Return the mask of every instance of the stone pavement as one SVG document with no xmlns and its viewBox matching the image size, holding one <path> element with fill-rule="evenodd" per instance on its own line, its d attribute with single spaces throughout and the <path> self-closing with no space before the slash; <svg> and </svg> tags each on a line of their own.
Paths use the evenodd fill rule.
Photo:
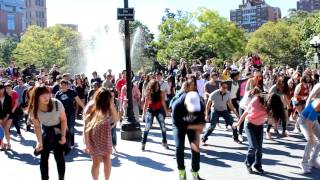
<svg viewBox="0 0 320 180">
<path fill-rule="evenodd" d="M 311 174 L 306 175 L 302 174 L 299 165 L 303 151 L 304 146 L 306 143 L 301 135 L 290 134 L 291 136 L 287 138 L 276 138 L 272 140 L 264 140 L 263 168 L 267 172 L 263 175 L 249 175 L 246 171 L 243 162 L 245 158 L 247 150 L 247 143 L 241 144 L 237 144 L 232 141 L 231 135 L 232 133 L 224 128 L 217 127 L 217 128 L 208 140 L 208 146 L 202 147 L 201 154 L 201 166 L 200 175 L 207 180 L 218 180 L 222 179 L 231 180 L 238 180 L 275 179 L 279 180 L 306 179 L 320 179 L 320 170 L 313 169 Z M 145 153 L 140 150 L 141 144 L 138 142 L 120 140 L 120 135 L 118 131 L 118 153 L 112 155 L 112 165 L 111 180 L 117 180 L 132 179 L 147 180 L 151 179 L 158 180 L 162 179 L 171 180 L 178 179 L 174 154 L 174 143 L 172 133 L 171 119 L 167 119 L 167 131 L 170 150 L 165 150 L 161 145 L 161 132 L 155 122 L 155 128 L 151 129 L 148 140 Z M 33 157 L 33 149 L 36 144 L 36 136 L 32 133 L 23 131 L 23 139 L 12 135 L 12 151 L 0 152 L 0 180 L 35 180 L 40 179 L 39 157 Z M 91 179 L 91 164 L 90 157 L 81 150 L 83 148 L 81 132 L 82 130 L 82 124 L 81 120 L 77 120 L 77 132 L 76 141 L 79 145 L 70 154 L 66 156 L 66 180 L 87 180 Z M 50 157 L 50 176 L 53 180 L 57 179 L 57 172 L 53 154 Z M 185 164 L 188 172 L 188 179 L 191 179 L 190 168 L 191 164 L 190 159 L 190 149 L 187 147 Z M 224 127 L 224 123 L 219 123 Z"/>
</svg>

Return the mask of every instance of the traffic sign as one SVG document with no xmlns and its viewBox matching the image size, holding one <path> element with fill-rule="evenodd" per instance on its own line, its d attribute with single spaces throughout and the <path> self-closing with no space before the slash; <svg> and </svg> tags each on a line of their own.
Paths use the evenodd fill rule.
<svg viewBox="0 0 320 180">
<path fill-rule="evenodd" d="M 135 13 L 134 8 L 118 8 L 117 11 L 117 19 L 119 20 L 123 20 L 134 21 L 134 15 Z"/>
</svg>

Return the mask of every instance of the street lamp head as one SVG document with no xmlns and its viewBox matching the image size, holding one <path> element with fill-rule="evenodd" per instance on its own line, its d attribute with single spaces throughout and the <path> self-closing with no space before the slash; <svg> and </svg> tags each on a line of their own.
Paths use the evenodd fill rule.
<svg viewBox="0 0 320 180">
<path fill-rule="evenodd" d="M 318 35 L 319 36 L 314 36 L 312 40 L 310 41 L 310 45 L 312 45 L 314 47 L 319 47 L 320 43 L 320 36 Z"/>
</svg>

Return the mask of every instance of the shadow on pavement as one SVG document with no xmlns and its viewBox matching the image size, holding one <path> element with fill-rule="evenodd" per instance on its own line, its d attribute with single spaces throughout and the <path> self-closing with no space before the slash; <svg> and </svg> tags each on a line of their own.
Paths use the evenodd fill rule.
<svg viewBox="0 0 320 180">
<path fill-rule="evenodd" d="M 91 161 L 91 159 L 90 155 L 87 154 L 81 150 L 76 148 L 75 148 L 71 150 L 68 155 L 65 156 L 65 161 L 68 162 L 83 161 Z"/>
<path fill-rule="evenodd" d="M 305 174 L 294 172 L 292 174 L 303 176 L 305 177 L 303 178 L 299 178 L 302 179 L 311 179 L 316 180 L 320 179 L 320 170 L 318 169 L 312 169 L 312 173 L 308 174 Z M 299 179 L 297 178 L 296 178 L 294 179 Z"/>
<path fill-rule="evenodd" d="M 166 167 L 165 166 L 167 165 L 153 160 L 149 158 L 140 156 L 132 156 L 124 153 L 118 152 L 118 153 L 114 155 L 117 158 L 127 159 L 128 160 L 134 162 L 139 165 L 142 166 L 156 170 L 164 172 L 167 172 L 174 171 L 173 169 Z M 120 163 L 117 165 L 121 165 Z"/>
<path fill-rule="evenodd" d="M 110 160 L 112 161 L 112 167 L 120 167 L 122 164 L 117 154 L 114 154 L 114 158 Z"/>
<path fill-rule="evenodd" d="M 32 155 L 27 153 L 19 153 L 13 150 L 8 150 L 10 151 L 5 151 L 5 153 L 8 157 L 9 159 L 16 160 L 23 162 L 27 163 L 25 164 L 34 165 L 39 165 L 39 160 Z"/>
<path fill-rule="evenodd" d="M 158 152 L 151 150 L 146 150 L 146 152 L 153 153 L 161 155 L 175 157 L 175 154 L 171 153 L 170 155 L 170 153 L 166 153 Z M 173 151 L 174 153 L 174 149 L 172 149 L 168 150 L 172 152 Z"/>
<path fill-rule="evenodd" d="M 258 176 L 265 177 L 270 179 L 281 180 L 296 179 L 300 179 L 296 177 L 294 177 L 286 176 L 281 174 L 281 171 L 278 172 L 280 173 L 265 172 L 265 173 L 261 175 L 256 175 Z M 306 178 L 299 178 L 301 179 L 305 179 Z"/>
<path fill-rule="evenodd" d="M 35 147 L 37 145 L 37 141 L 33 140 L 27 140 L 23 137 L 20 137 L 20 140 L 18 140 L 15 138 L 11 138 L 12 141 L 18 142 L 22 145 L 24 146 L 28 146 Z"/>
<path fill-rule="evenodd" d="M 241 162 L 244 162 L 246 155 L 242 153 L 237 152 L 239 153 L 233 152 L 234 153 L 226 152 L 221 152 L 204 149 L 202 152 L 200 159 L 201 163 L 207 163 L 205 164 L 221 167 L 232 167 L 232 166 L 225 163 L 224 162 L 225 160 Z M 188 153 L 187 156 L 189 158 L 191 157 L 190 153 Z"/>
</svg>

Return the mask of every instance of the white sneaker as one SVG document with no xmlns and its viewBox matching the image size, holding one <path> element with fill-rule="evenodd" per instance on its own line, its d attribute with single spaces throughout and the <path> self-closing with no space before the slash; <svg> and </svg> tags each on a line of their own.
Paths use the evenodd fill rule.
<svg viewBox="0 0 320 180">
<path fill-rule="evenodd" d="M 241 135 L 240 134 L 238 138 L 239 140 L 239 141 L 243 142 L 244 140 L 243 136 Z"/>
<path fill-rule="evenodd" d="M 309 163 L 310 168 L 315 168 L 320 169 L 320 165 L 319 160 L 318 162 L 315 158 L 315 160 L 310 160 Z"/>
<path fill-rule="evenodd" d="M 306 174 L 311 173 L 311 168 L 308 163 L 301 163 L 300 166 L 304 174 Z"/>
<path fill-rule="evenodd" d="M 300 132 L 301 131 L 297 128 L 295 128 L 293 132 L 294 133 L 299 134 Z"/>
</svg>

